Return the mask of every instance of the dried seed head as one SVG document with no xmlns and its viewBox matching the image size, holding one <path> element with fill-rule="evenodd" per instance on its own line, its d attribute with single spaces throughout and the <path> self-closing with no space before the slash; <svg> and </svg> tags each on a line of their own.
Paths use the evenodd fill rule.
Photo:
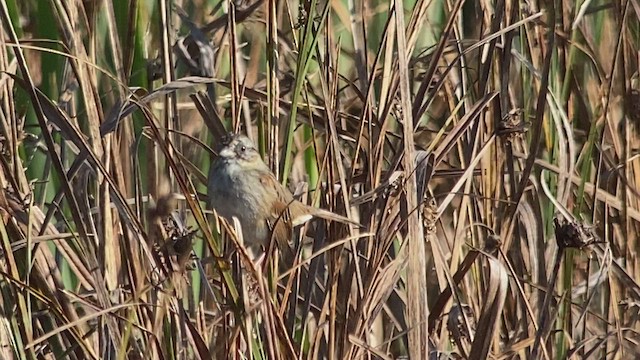
<svg viewBox="0 0 640 360">
<path fill-rule="evenodd" d="M 632 121 L 632 122 L 636 124 L 640 124 L 640 91 L 631 88 L 627 94 L 626 103 L 626 113 Z"/>
<path fill-rule="evenodd" d="M 522 109 L 513 109 L 496 124 L 496 135 L 507 138 L 508 140 L 512 140 L 517 137 L 521 136 L 523 134 L 527 131 L 527 125 L 523 119 L 523 113 Z"/>
<path fill-rule="evenodd" d="M 564 220 L 562 223 L 556 218 L 554 221 L 554 225 L 557 244 L 559 248 L 573 248 L 582 249 L 587 246 L 597 243 L 602 243 L 602 241 L 595 232 L 593 226 L 581 223 L 568 221 Z"/>
</svg>

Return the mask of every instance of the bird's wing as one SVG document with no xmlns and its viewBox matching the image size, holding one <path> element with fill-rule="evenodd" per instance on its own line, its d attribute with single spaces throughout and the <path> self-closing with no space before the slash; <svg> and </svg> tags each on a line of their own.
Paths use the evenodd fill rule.
<svg viewBox="0 0 640 360">
<path fill-rule="evenodd" d="M 292 227 L 298 226 L 304 224 L 313 217 L 323 218 L 322 219 L 361 226 L 358 222 L 326 210 L 315 208 L 304 204 L 294 199 L 291 193 L 281 184 L 277 181 L 273 175 L 269 172 L 261 176 L 261 183 L 267 190 L 272 192 L 278 200 L 274 202 L 272 209 L 272 215 L 274 223 L 285 221 L 286 226 L 286 230 L 289 234 Z M 274 231 L 279 231 L 276 225 Z"/>
</svg>

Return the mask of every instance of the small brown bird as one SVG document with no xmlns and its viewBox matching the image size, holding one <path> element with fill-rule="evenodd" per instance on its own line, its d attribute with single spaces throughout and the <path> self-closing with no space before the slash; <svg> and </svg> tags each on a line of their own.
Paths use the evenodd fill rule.
<svg viewBox="0 0 640 360">
<path fill-rule="evenodd" d="M 244 242 L 249 247 L 267 246 L 272 235 L 279 245 L 291 242 L 291 228 L 302 224 L 314 217 L 345 223 L 357 224 L 357 222 L 331 212 L 306 205 L 294 199 L 291 193 L 281 184 L 263 161 L 251 140 L 240 134 L 230 134 L 222 140 L 221 149 L 210 170 L 208 184 L 208 193 L 210 205 L 217 213 L 230 221 L 235 216 L 241 223 Z"/>
</svg>

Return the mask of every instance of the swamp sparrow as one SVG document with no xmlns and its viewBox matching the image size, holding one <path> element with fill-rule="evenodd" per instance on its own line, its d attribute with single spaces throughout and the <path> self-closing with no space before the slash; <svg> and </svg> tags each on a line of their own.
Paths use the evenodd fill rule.
<svg viewBox="0 0 640 360">
<path fill-rule="evenodd" d="M 249 247 L 267 246 L 271 238 L 272 234 L 278 245 L 287 244 L 291 241 L 291 231 L 293 227 L 300 225 L 314 217 L 345 223 L 358 224 L 345 217 L 306 205 L 294 199 L 291 193 L 281 184 L 263 161 L 251 140 L 244 135 L 231 134 L 222 139 L 221 149 L 210 170 L 208 184 L 208 194 L 210 205 L 220 215 L 230 221 L 234 217 L 238 218 L 242 228 L 244 242 Z"/>
</svg>

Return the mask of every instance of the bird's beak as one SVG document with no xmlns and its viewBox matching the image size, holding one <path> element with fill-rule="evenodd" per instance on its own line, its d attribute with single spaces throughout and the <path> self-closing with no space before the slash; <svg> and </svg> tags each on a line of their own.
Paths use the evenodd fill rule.
<svg viewBox="0 0 640 360">
<path fill-rule="evenodd" d="M 225 147 L 220 151 L 219 156 L 223 158 L 230 158 L 234 156 L 234 150 L 228 147 Z"/>
</svg>

